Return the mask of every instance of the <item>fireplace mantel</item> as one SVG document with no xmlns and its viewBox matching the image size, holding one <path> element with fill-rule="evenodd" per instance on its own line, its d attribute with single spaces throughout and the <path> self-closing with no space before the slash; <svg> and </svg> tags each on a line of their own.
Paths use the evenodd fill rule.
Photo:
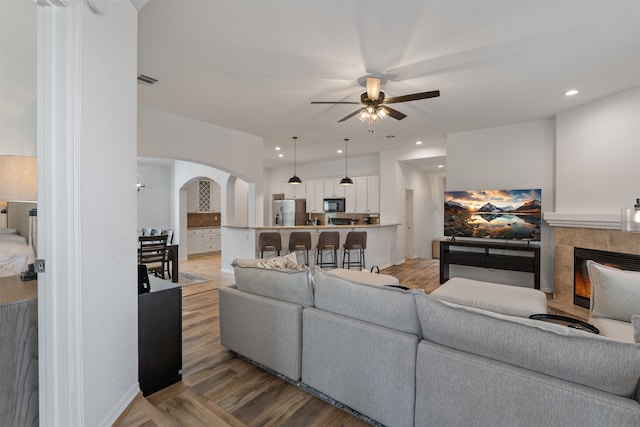
<svg viewBox="0 0 640 427">
<path fill-rule="evenodd" d="M 599 214 L 569 213 L 545 212 L 543 216 L 544 220 L 552 227 L 570 227 L 587 228 L 620 230 L 621 226 L 621 214 Z"/>
</svg>

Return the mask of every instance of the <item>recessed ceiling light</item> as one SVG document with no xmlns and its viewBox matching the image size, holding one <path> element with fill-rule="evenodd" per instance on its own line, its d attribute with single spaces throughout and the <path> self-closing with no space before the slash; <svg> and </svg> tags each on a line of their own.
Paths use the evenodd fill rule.
<svg viewBox="0 0 640 427">
<path fill-rule="evenodd" d="M 445 166 L 441 164 L 436 167 L 440 168 L 443 168 Z"/>
<path fill-rule="evenodd" d="M 276 146 L 275 149 L 277 151 L 281 150 L 282 149 L 278 146 Z"/>
<path fill-rule="evenodd" d="M 564 93 L 565 96 L 573 96 L 579 93 L 579 90 L 575 89 L 571 89 L 565 92 Z"/>
<path fill-rule="evenodd" d="M 343 151 L 344 150 L 338 149 L 337 152 L 339 154 L 341 154 Z"/>
<path fill-rule="evenodd" d="M 421 145 L 422 143 L 422 141 L 416 141 L 416 145 Z"/>
<path fill-rule="evenodd" d="M 283 156 L 284 158 L 284 154 L 280 153 L 279 155 L 278 153 L 278 157 L 282 158 Z"/>
</svg>

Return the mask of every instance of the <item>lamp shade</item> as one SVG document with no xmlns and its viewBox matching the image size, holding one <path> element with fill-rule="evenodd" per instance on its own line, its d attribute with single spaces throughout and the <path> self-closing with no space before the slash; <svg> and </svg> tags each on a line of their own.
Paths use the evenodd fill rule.
<svg viewBox="0 0 640 427">
<path fill-rule="evenodd" d="M 0 155 L 0 200 L 7 201 L 37 201 L 37 159 L 34 157 L 6 155 Z"/>
</svg>

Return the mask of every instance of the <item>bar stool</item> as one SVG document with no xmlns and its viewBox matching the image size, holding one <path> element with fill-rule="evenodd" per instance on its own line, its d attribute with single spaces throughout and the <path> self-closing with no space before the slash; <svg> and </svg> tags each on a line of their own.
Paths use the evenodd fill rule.
<svg viewBox="0 0 640 427">
<path fill-rule="evenodd" d="M 343 268 L 350 269 L 351 266 L 355 266 L 361 269 L 365 269 L 365 256 L 364 251 L 366 248 L 367 232 L 361 231 L 352 231 L 347 234 L 346 240 L 343 246 L 344 250 L 343 255 Z M 358 259 L 354 261 L 351 260 L 351 252 L 354 251 Z"/>
<path fill-rule="evenodd" d="M 309 263 L 309 251 L 311 248 L 311 232 L 291 232 L 289 239 L 289 243 L 288 247 L 290 252 L 305 251 L 304 254 L 305 264 L 308 265 Z"/>
<path fill-rule="evenodd" d="M 259 240 L 258 244 L 262 259 L 265 251 L 269 251 L 276 252 L 278 257 L 282 248 L 281 238 L 280 233 L 276 232 L 264 232 L 259 234 Z"/>
<path fill-rule="evenodd" d="M 331 266 L 336 268 L 338 267 L 337 258 L 337 250 L 339 247 L 340 237 L 339 232 L 320 232 L 317 245 L 316 266 L 322 268 L 325 266 Z M 332 251 L 333 258 L 331 262 L 323 262 L 323 251 Z"/>
</svg>

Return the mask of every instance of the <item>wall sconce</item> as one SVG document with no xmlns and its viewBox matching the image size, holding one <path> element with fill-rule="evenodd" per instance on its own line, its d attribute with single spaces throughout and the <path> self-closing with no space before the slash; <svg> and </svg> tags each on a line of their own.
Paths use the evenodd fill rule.
<svg viewBox="0 0 640 427">
<path fill-rule="evenodd" d="M 622 208 L 621 229 L 622 231 L 633 232 L 640 232 L 640 198 L 636 200 L 634 208 Z"/>
<path fill-rule="evenodd" d="M 34 157 L 6 155 L 0 155 L 0 200 L 7 201 L 37 201 L 37 159 Z"/>
</svg>

